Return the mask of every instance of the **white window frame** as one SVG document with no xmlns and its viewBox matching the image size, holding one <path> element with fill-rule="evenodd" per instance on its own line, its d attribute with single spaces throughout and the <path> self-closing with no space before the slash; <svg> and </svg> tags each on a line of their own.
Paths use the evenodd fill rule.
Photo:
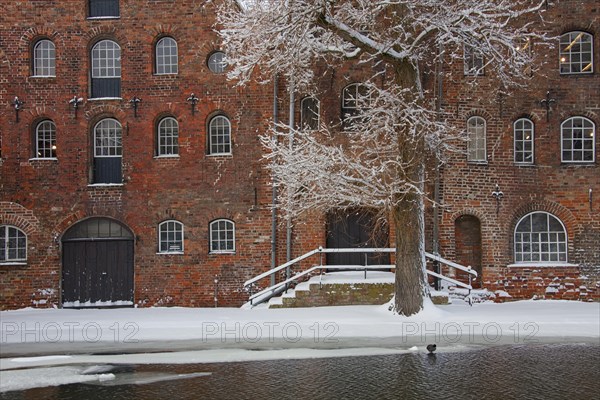
<svg viewBox="0 0 600 400">
<path fill-rule="evenodd" d="M 40 39 L 35 44 L 33 50 L 33 77 L 56 77 L 56 50 L 55 45 L 50 39 Z"/>
<path fill-rule="evenodd" d="M 513 238 L 514 242 L 514 248 L 513 255 L 515 264 L 555 264 L 562 265 L 568 263 L 568 236 L 567 231 L 562 221 L 557 217 L 550 213 L 542 211 L 534 211 L 523 216 L 515 225 Z M 517 231 L 520 225 L 525 219 L 533 216 L 535 214 L 545 214 L 548 219 L 553 218 L 559 222 L 562 228 L 562 232 L 553 232 L 549 231 L 543 232 L 534 232 L 530 223 L 530 232 L 518 233 Z M 535 252 L 532 248 L 526 253 L 523 249 L 523 244 L 528 244 L 523 240 L 517 240 L 517 234 L 526 235 L 548 235 L 548 240 L 542 242 L 541 238 L 535 243 L 531 238 L 528 243 L 531 248 L 535 244 L 540 248 Z M 557 251 L 553 253 L 557 255 L 557 260 L 541 260 L 543 251 L 542 250 L 544 243 L 548 249 L 546 252 L 548 255 L 553 254 L 550 250 L 551 243 L 557 245 Z M 524 260 L 522 256 L 529 253 L 530 259 L 535 254 L 539 255 L 540 260 Z M 550 235 L 557 235 L 555 241 L 550 241 Z M 564 234 L 564 241 L 559 240 L 559 234 Z M 564 245 L 564 251 L 560 251 L 561 245 Z M 521 251 L 518 252 L 518 245 L 521 245 Z M 562 254 L 564 254 L 564 260 L 560 259 Z M 519 261 L 518 254 L 521 254 Z"/>
<path fill-rule="evenodd" d="M 513 141 L 514 145 L 513 148 L 514 154 L 513 159 L 516 164 L 525 164 L 527 165 L 534 164 L 535 160 L 534 134 L 535 130 L 535 126 L 532 120 L 525 118 L 521 118 L 516 120 L 513 124 Z M 526 156 L 528 152 L 524 150 L 526 143 L 530 143 L 531 151 L 530 149 L 531 156 L 529 161 L 526 161 Z M 517 154 L 522 154 L 523 160 L 517 160 Z M 521 142 L 522 150 L 517 150 L 517 144 Z M 517 139 L 517 133 L 521 133 L 521 139 Z M 526 128 L 524 124 L 530 124 L 530 129 Z M 524 136 L 529 132 L 530 138 L 528 139 Z M 522 127 L 518 127 L 519 122 L 524 125 Z"/>
<path fill-rule="evenodd" d="M 224 73 L 227 67 L 227 63 L 228 62 L 224 61 L 226 56 L 224 52 L 220 51 L 215 51 L 208 56 L 207 65 L 210 71 L 216 74 Z"/>
<path fill-rule="evenodd" d="M 180 221 L 174 220 L 166 220 L 159 224 L 158 229 L 158 250 L 159 254 L 184 254 L 184 242 L 185 238 L 184 233 L 184 225 Z M 171 232 L 176 236 L 179 232 L 181 236 L 180 245 L 181 245 L 179 250 L 170 250 L 170 244 L 179 242 L 176 238 L 171 241 L 168 236 Z M 167 236 L 167 239 L 163 241 L 162 237 L 164 232 Z M 169 224 L 173 224 L 174 229 L 172 230 L 169 229 Z M 163 227 L 166 227 L 167 231 L 163 231 Z M 162 247 L 164 243 L 167 248 Z"/>
<path fill-rule="evenodd" d="M 467 161 L 470 163 L 487 163 L 487 121 L 482 116 L 472 116 L 467 121 Z M 484 122 L 482 124 L 478 124 L 472 127 L 470 122 L 475 120 Z M 479 158 L 479 153 L 483 152 L 483 156 Z M 473 150 L 475 153 L 475 157 L 472 157 Z M 475 128 L 474 132 L 471 128 Z"/>
<path fill-rule="evenodd" d="M 122 157 L 122 127 L 119 121 L 113 118 L 104 118 L 96 123 L 93 130 L 94 134 L 94 158 L 111 157 Z M 111 126 L 102 127 L 100 125 L 106 123 L 111 124 Z M 106 132 L 98 132 L 101 129 Z M 112 126 L 112 122 L 116 123 Z M 98 135 L 100 133 L 100 138 Z"/>
<path fill-rule="evenodd" d="M 3 253 L 1 254 L 0 265 L 3 264 L 26 263 L 27 259 L 27 235 L 24 231 L 13 225 L 3 224 L 0 228 L 4 228 L 4 233 L 0 232 L 0 242 L 1 240 Z M 16 257 L 9 258 L 11 248 L 9 246 L 11 239 L 12 238 L 16 240 L 16 248 L 14 248 L 16 252 Z M 24 250 L 24 257 L 19 257 L 19 250 Z M 10 231 L 12 230 L 16 232 L 15 236 L 10 236 Z"/>
<path fill-rule="evenodd" d="M 589 74 L 593 73 L 593 68 L 594 56 L 593 52 L 594 44 L 594 36 L 588 33 L 581 31 L 570 31 L 561 35 L 559 41 L 559 70 L 561 75 L 578 74 Z M 582 50 L 582 45 L 581 39 L 585 37 L 589 40 L 582 44 L 589 46 L 589 51 Z M 584 65 L 583 57 L 589 58 L 589 63 Z"/>
<path fill-rule="evenodd" d="M 121 48 L 117 42 L 109 39 L 98 41 L 92 48 L 91 53 L 91 64 L 92 78 L 96 79 L 109 78 L 121 78 Z"/>
<path fill-rule="evenodd" d="M 232 145 L 231 122 L 225 115 L 219 114 L 210 119 L 208 127 L 208 154 L 212 156 L 225 155 L 232 155 Z M 228 142 L 219 143 L 219 138 L 224 138 L 228 137 Z M 224 121 L 224 124 L 220 124 L 219 121 Z M 227 129 L 228 133 L 225 133 L 225 129 Z"/>
<path fill-rule="evenodd" d="M 232 254 L 236 252 L 236 232 L 235 223 L 231 220 L 222 218 L 212 221 L 209 225 L 209 253 L 214 254 Z M 226 233 L 231 232 L 233 237 L 230 239 L 223 239 L 227 242 L 231 242 L 232 248 L 228 248 L 222 249 L 220 246 L 222 239 L 219 238 L 221 231 Z M 226 229 L 222 231 L 218 226 L 218 224 L 223 222 L 227 224 Z M 216 240 L 217 244 L 218 242 L 217 249 L 213 249 L 213 244 Z M 214 236 L 215 232 L 217 235 L 216 239 Z M 217 230 L 213 229 L 216 225 Z"/>
<path fill-rule="evenodd" d="M 171 157 L 179 155 L 179 145 L 178 141 L 179 135 L 179 125 L 177 120 L 173 117 L 165 117 L 160 120 L 157 126 L 157 157 Z M 163 126 L 168 122 L 172 122 L 174 125 L 167 126 Z M 161 140 L 170 141 L 170 144 L 163 144 Z"/>
<path fill-rule="evenodd" d="M 46 119 L 41 121 L 36 125 L 35 134 L 35 158 L 42 159 L 56 159 L 56 126 L 54 122 L 50 119 Z M 43 140 L 44 143 L 49 143 L 50 148 L 40 148 L 40 142 Z M 40 136 L 41 135 L 45 136 L 42 139 Z M 46 152 L 49 152 L 50 155 L 47 155 Z"/>
<path fill-rule="evenodd" d="M 596 144 L 595 142 L 596 136 L 596 131 L 594 122 L 586 117 L 578 116 L 574 116 L 564 120 L 561 124 L 561 162 L 566 163 L 595 163 Z M 566 124 L 575 120 L 580 119 L 584 123 L 588 122 L 591 125 L 591 138 L 584 137 L 586 130 L 590 128 L 590 127 L 565 127 Z M 576 152 L 582 152 L 582 160 L 573 160 L 573 154 Z M 582 148 L 580 149 L 573 149 L 573 145 L 576 140 L 581 140 Z M 581 138 L 573 139 L 573 132 L 576 130 L 581 131 Z M 592 160 L 583 160 L 586 151 L 590 151 L 592 156 Z M 565 149 L 565 140 L 571 141 L 571 149 Z M 565 132 L 568 128 L 570 130 L 571 138 L 565 138 Z M 571 160 L 565 159 L 565 151 L 570 152 Z M 585 149 L 586 144 L 591 142 L 591 149 Z"/>
<path fill-rule="evenodd" d="M 178 74 L 178 44 L 174 38 L 167 36 L 157 41 L 155 48 L 155 70 L 157 75 L 169 75 Z M 162 54 L 158 54 L 162 51 Z"/>
</svg>

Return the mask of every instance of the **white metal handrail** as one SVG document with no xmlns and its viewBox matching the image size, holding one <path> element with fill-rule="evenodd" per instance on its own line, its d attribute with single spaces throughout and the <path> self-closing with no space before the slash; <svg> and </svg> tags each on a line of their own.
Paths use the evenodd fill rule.
<svg viewBox="0 0 600 400">
<path fill-rule="evenodd" d="M 258 299 L 259 303 L 267 300 L 277 292 L 279 292 L 290 283 L 299 279 L 317 270 L 329 269 L 358 270 L 364 271 L 380 269 L 395 269 L 395 265 L 353 265 L 339 266 L 323 265 L 321 261 L 320 265 L 313 266 L 283 281 L 274 284 L 256 293 L 250 292 L 249 301 L 252 305 L 254 300 Z M 245 282 L 244 287 L 250 286 L 250 291 L 254 283 L 316 254 L 347 253 L 391 253 L 395 252 L 395 248 L 335 248 L 329 249 L 320 247 L 304 254 L 279 266 L 263 273 Z M 469 285 L 454 279 L 426 269 L 427 274 L 472 291 L 471 281 L 472 277 L 477 277 L 477 272 L 470 267 L 466 267 L 445 259 L 440 256 L 426 252 L 425 256 L 430 259 L 467 273 L 469 278 Z"/>
</svg>

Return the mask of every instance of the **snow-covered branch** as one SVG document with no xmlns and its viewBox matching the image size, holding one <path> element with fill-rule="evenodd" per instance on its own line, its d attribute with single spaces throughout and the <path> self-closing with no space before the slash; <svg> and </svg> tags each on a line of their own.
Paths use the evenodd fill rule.
<svg viewBox="0 0 600 400">
<path fill-rule="evenodd" d="M 514 0 L 389 0 L 383 1 L 361 0 L 344 1 L 326 0 L 247 0 L 229 1 L 218 12 L 219 31 L 226 49 L 230 77 L 242 84 L 251 80 L 268 81 L 277 74 L 285 82 L 292 82 L 296 91 L 312 92 L 319 77 L 315 75 L 316 66 L 333 69 L 350 62 L 379 65 L 364 82 L 369 94 L 356 99 L 358 113 L 344 117 L 343 126 L 322 126 L 317 132 L 281 126 L 261 138 L 268 151 L 267 159 L 281 189 L 281 206 L 294 215 L 310 210 L 360 206 L 390 211 L 408 193 L 420 192 L 423 186 L 414 173 L 428 156 L 442 159 L 448 143 L 459 131 L 423 97 L 422 74 L 433 73 L 440 56 L 447 60 L 463 60 L 465 48 L 482 57 L 481 67 L 503 87 L 518 85 L 531 71 L 532 43 L 543 44 L 547 41 L 543 33 L 535 32 L 533 23 L 541 23 L 544 1 Z"/>
</svg>

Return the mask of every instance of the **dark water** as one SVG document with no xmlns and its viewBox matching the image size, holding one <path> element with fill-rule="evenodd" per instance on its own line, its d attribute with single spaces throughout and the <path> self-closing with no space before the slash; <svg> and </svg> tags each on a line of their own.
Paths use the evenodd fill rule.
<svg viewBox="0 0 600 400">
<path fill-rule="evenodd" d="M 600 399 L 600 345 L 582 345 L 538 345 L 502 346 L 455 353 L 439 353 L 434 357 L 422 353 L 378 356 L 209 364 L 136 366 L 115 371 L 116 380 L 103 385 L 75 384 L 0 394 L 0 399 L 204 399 L 367 399 Z M 212 375 L 143 384 L 124 384 L 133 377 L 153 376 L 159 373 L 188 374 L 211 371 Z"/>
</svg>

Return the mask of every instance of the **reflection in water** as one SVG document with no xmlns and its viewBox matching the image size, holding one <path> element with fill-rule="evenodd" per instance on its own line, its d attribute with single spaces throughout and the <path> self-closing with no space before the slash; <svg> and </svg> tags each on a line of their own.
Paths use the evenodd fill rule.
<svg viewBox="0 0 600 400">
<path fill-rule="evenodd" d="M 182 399 L 295 399 L 455 399 L 595 399 L 600 390 L 600 345 L 523 345 L 494 347 L 471 351 L 452 353 L 437 352 L 433 354 L 416 353 L 396 355 L 212 364 L 196 365 L 164 365 L 136 366 L 134 370 L 115 374 L 115 386 L 76 384 L 0 394 L 0 399 Z M 143 379 L 170 376 L 173 380 L 161 380 L 141 385 Z M 210 376 L 193 375 L 198 371 L 211 372 Z M 177 379 L 178 374 L 187 374 L 183 379 Z"/>
</svg>

